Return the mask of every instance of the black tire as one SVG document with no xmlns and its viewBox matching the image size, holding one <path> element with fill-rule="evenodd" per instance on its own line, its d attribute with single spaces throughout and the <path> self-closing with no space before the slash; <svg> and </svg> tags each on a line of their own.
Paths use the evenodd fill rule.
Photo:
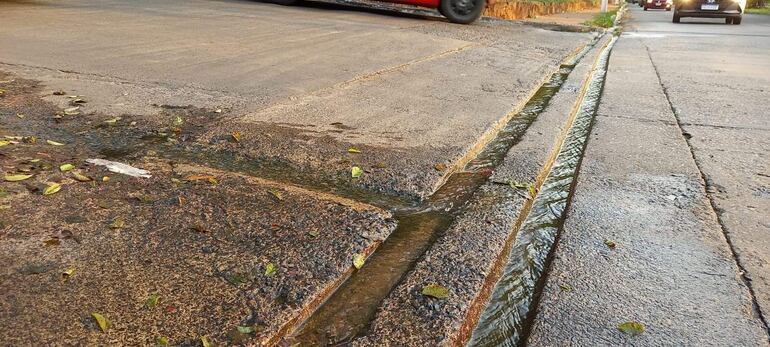
<svg viewBox="0 0 770 347">
<path fill-rule="evenodd" d="M 298 0 L 269 0 L 269 2 L 271 2 L 275 4 L 286 6 L 291 6 L 296 4 L 300 1 Z"/>
<path fill-rule="evenodd" d="M 676 12 L 676 10 L 673 16 L 672 22 L 675 23 L 680 23 L 680 17 Z"/>
<path fill-rule="evenodd" d="M 451 22 L 461 24 L 468 24 L 473 22 L 480 18 L 486 6 L 486 0 L 441 0 L 438 11 L 447 18 Z"/>
<path fill-rule="evenodd" d="M 645 6 L 644 9 L 644 11 L 648 11 L 648 7 Z"/>
<path fill-rule="evenodd" d="M 725 18 L 725 24 L 732 24 L 733 19 L 729 17 Z"/>
<path fill-rule="evenodd" d="M 737 17 L 732 19 L 732 24 L 736 25 L 740 25 L 742 20 L 742 17 Z"/>
<path fill-rule="evenodd" d="M 666 8 L 666 11 L 671 11 L 671 8 Z"/>
</svg>

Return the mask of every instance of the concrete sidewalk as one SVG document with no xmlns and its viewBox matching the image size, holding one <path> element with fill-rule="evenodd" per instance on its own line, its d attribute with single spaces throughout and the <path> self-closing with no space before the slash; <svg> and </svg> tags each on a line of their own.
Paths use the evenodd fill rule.
<svg viewBox="0 0 770 347">
<path fill-rule="evenodd" d="M 767 346 L 768 336 L 753 306 L 750 292 L 740 278 L 739 270 L 706 195 L 701 175 L 664 94 L 652 64 L 643 46 L 638 40 L 621 39 L 613 51 L 603 97 L 581 169 L 572 203 L 540 302 L 528 343 L 532 346 L 577 345 L 714 345 Z M 638 336 L 624 335 L 617 327 L 624 322 L 640 322 L 646 330 Z"/>
</svg>

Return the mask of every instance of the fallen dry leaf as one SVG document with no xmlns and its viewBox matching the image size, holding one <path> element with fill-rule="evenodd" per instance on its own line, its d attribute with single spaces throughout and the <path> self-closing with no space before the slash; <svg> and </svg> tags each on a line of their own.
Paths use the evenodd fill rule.
<svg viewBox="0 0 770 347">
<path fill-rule="evenodd" d="M 353 264 L 356 269 L 360 269 L 364 266 L 365 262 L 365 255 L 360 253 L 356 253 L 355 255 L 354 253 L 352 260 Z"/>
<path fill-rule="evenodd" d="M 33 176 L 31 175 L 7 175 L 4 177 L 5 181 L 13 182 L 25 180 Z"/>
<path fill-rule="evenodd" d="M 94 312 L 90 314 L 94 319 L 98 325 L 102 332 L 106 332 L 109 327 L 109 321 L 102 315 L 98 313 Z"/>
<path fill-rule="evenodd" d="M 57 146 L 64 146 L 64 143 L 57 142 L 52 140 L 46 140 L 46 143 L 50 145 Z"/>
<path fill-rule="evenodd" d="M 363 171 L 360 167 L 356 166 L 353 166 L 351 170 L 351 175 L 353 178 L 357 178 L 361 176 L 363 172 Z"/>
<path fill-rule="evenodd" d="M 61 188 L 61 184 L 55 182 L 50 184 L 44 189 L 43 194 L 44 195 L 51 195 L 57 193 Z"/>
<path fill-rule="evenodd" d="M 421 293 L 426 296 L 428 296 L 440 299 L 446 298 L 448 296 L 449 292 L 447 288 L 436 284 L 429 284 L 423 288 Z"/>
</svg>

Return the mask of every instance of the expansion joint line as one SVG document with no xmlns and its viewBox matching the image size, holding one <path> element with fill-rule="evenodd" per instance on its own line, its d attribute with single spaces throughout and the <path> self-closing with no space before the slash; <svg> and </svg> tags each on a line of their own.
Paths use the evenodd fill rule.
<svg viewBox="0 0 770 347">
<path fill-rule="evenodd" d="M 751 284 L 751 282 L 746 275 L 748 271 L 744 266 L 732 240 L 728 229 L 724 223 L 717 207 L 715 199 L 709 192 L 710 183 L 703 171 L 688 137 L 684 135 L 683 123 L 677 110 L 672 103 L 670 94 L 667 87 L 663 83 L 660 72 L 655 62 L 652 58 L 649 46 L 643 43 L 647 53 L 648 58 L 653 66 L 656 76 L 665 96 L 671 111 L 676 121 L 683 138 L 687 145 L 692 158 L 698 170 L 702 182 L 705 188 L 705 192 L 712 210 L 716 217 L 722 233 L 727 243 L 733 258 L 740 271 L 740 277 L 743 283 L 748 289 L 754 311 L 764 326 L 769 342 L 770 340 L 770 325 L 764 315 L 756 297 L 755 291 Z"/>
</svg>

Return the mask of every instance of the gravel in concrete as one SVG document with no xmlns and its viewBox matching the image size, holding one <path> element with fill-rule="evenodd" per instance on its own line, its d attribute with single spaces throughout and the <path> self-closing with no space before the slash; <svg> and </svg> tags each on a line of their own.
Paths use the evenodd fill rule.
<svg viewBox="0 0 770 347">
<path fill-rule="evenodd" d="M 33 82 L 2 74 L 4 94 L 0 99 L 0 117 L 10 121 L 0 126 L 0 136 L 15 136 L 0 150 L 0 163 L 5 175 L 28 174 L 33 177 L 18 182 L 0 181 L 0 342 L 9 345 L 152 345 L 163 335 L 174 345 L 197 345 L 202 334 L 221 344 L 261 344 L 271 341 L 305 316 L 351 271 L 353 254 L 370 254 L 396 227 L 388 212 L 362 203 L 265 180 L 203 167 L 177 163 L 147 154 L 121 157 L 125 163 L 149 170 L 152 178 L 132 178 L 84 163 L 85 159 L 103 156 L 81 141 L 99 142 L 121 126 L 89 121 L 88 115 L 71 122 L 61 122 L 51 117 L 58 108 L 36 97 L 40 90 Z M 102 333 L 91 316 L 94 311 L 105 316 L 112 326 Z M 74 171 L 93 179 L 82 183 L 71 172 L 59 167 L 67 162 L 75 166 Z M 53 183 L 62 185 L 59 191 L 47 196 L 42 193 Z M 158 305 L 147 305 L 146 300 L 154 294 L 160 297 Z M 179 143 L 188 131 L 183 124 L 177 132 Z M 251 333 L 238 332 L 237 326 L 255 330 Z M 148 131 L 138 126 L 124 131 Z M 145 150 L 160 151 L 156 143 Z M 46 140 L 59 141 L 62 145 L 48 144 Z"/>
<path fill-rule="evenodd" d="M 640 41 L 620 38 L 613 51 L 603 97 L 583 162 L 572 202 L 551 267 L 528 342 L 532 346 L 575 345 L 719 345 L 763 346 L 767 345 L 767 336 L 761 321 L 754 310 L 749 290 L 741 280 L 738 268 L 707 198 L 701 177 L 671 110 L 666 111 L 666 98 L 657 80 L 651 62 L 640 58 L 647 54 Z M 626 92 L 629 84 L 653 94 L 644 94 L 648 101 L 657 100 L 660 104 L 653 108 L 629 107 L 637 103 L 636 94 Z M 646 330 L 638 336 L 625 335 L 617 328 L 624 322 L 640 322 Z M 617 115 L 614 110 L 629 110 Z M 649 110 L 663 110 L 659 114 Z"/>
</svg>

